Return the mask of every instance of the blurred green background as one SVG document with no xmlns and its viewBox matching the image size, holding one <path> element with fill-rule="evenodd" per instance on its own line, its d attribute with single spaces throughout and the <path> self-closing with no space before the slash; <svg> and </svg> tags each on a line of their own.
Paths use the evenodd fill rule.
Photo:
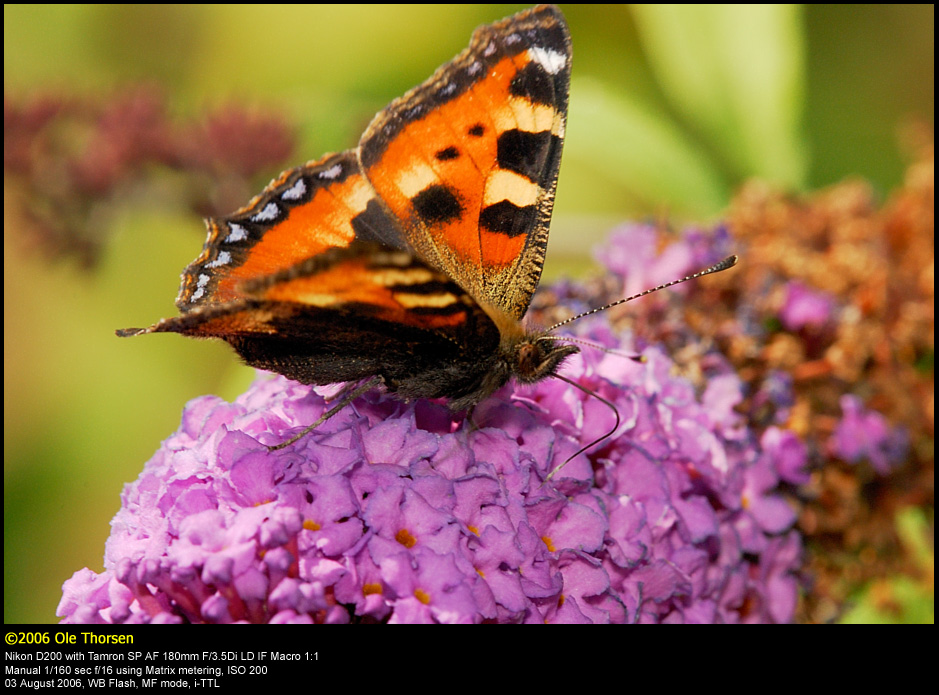
<svg viewBox="0 0 939 695">
<path fill-rule="evenodd" d="M 546 275 L 584 266 L 590 249 L 619 220 L 655 217 L 679 223 L 714 221 L 742 180 L 757 176 L 790 191 L 810 191 L 858 175 L 884 195 L 903 179 L 905 134 L 919 126 L 934 126 L 934 8 L 930 5 L 731 6 L 563 6 L 573 36 L 574 62 L 570 113 Z M 170 203 L 135 198 L 107 219 L 109 243 L 95 271 L 84 271 L 68 259 L 50 262 L 34 250 L 9 209 L 5 180 L 4 261 L 4 618 L 7 623 L 54 622 L 62 582 L 83 566 L 101 572 L 104 547 L 123 483 L 133 480 L 159 445 L 178 425 L 183 404 L 200 394 L 217 393 L 231 400 L 254 378 L 224 346 L 165 335 L 122 341 L 112 331 L 174 315 L 179 273 L 198 253 L 205 235 L 200 218 Z M 301 152 L 285 167 L 353 146 L 373 114 L 464 48 L 474 27 L 517 12 L 522 5 L 429 6 L 161 5 L 4 5 L 4 75 L 6 96 L 18 99 L 37 92 L 71 95 L 104 94 L 126 84 L 157 83 L 167 92 L 172 110 L 187 118 L 222 103 L 260 105 L 298 127 Z M 257 192 L 276 173 L 274 169 L 258 180 Z"/>
</svg>

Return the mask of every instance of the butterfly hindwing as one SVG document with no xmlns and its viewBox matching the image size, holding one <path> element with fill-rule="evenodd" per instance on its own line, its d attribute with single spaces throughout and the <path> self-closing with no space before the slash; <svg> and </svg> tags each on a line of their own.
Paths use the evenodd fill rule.
<svg viewBox="0 0 939 695">
<path fill-rule="evenodd" d="M 283 374 L 303 383 L 328 384 L 380 375 L 390 390 L 401 391 L 401 396 L 448 396 L 454 381 L 436 375 L 443 370 L 471 374 L 498 345 L 500 333 L 486 314 L 458 285 L 408 252 L 395 250 L 376 242 L 354 240 L 346 247 L 334 247 L 279 272 L 241 282 L 238 298 L 225 302 L 206 302 L 175 318 L 165 319 L 145 332 L 175 332 L 195 337 L 217 337 L 228 341 L 249 365 Z"/>
</svg>

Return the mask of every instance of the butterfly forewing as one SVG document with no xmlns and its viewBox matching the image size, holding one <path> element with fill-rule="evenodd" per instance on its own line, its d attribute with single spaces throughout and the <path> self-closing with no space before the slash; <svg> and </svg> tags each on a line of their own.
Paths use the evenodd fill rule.
<svg viewBox="0 0 939 695">
<path fill-rule="evenodd" d="M 391 214 L 403 222 L 403 233 L 418 254 L 430 265 L 450 275 L 481 303 L 518 321 L 524 315 L 541 275 L 564 133 L 570 70 L 570 37 L 558 9 L 543 6 L 476 31 L 469 47 L 430 78 L 377 115 L 360 141 L 360 158 L 365 174 Z"/>
<path fill-rule="evenodd" d="M 357 228 L 364 226 L 369 217 L 368 203 L 374 198 L 373 190 L 360 172 L 355 154 L 351 151 L 325 157 L 320 160 L 285 172 L 247 205 L 229 216 L 207 220 L 208 236 L 201 253 L 184 271 L 177 306 L 184 312 L 203 305 L 230 302 L 244 297 L 243 284 L 278 273 L 330 249 L 347 247 L 355 240 Z"/>
</svg>

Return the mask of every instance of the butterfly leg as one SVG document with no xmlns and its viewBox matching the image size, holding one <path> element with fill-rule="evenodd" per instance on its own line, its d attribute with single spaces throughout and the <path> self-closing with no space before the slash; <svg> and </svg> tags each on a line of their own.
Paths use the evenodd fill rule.
<svg viewBox="0 0 939 695">
<path fill-rule="evenodd" d="M 481 425 L 477 423 L 474 417 L 476 405 L 471 405 L 467 411 L 466 415 L 466 419 L 470 425 L 469 433 L 474 432 L 480 429 Z"/>
<path fill-rule="evenodd" d="M 298 441 L 344 408 L 355 399 L 359 396 L 382 383 L 382 378 L 376 375 L 351 388 L 345 388 L 340 392 L 341 398 L 338 404 L 331 408 L 312 424 L 307 427 L 298 434 L 279 444 L 266 447 L 272 452 L 284 448 Z"/>
<path fill-rule="evenodd" d="M 381 377 L 376 376 L 370 378 L 364 382 L 358 382 L 354 381 L 347 383 L 333 395 L 325 396 L 324 400 L 328 403 L 332 403 L 338 401 L 345 403 L 349 402 L 346 398 L 348 394 L 354 391 L 358 396 L 365 392 L 359 390 L 363 384 L 368 383 L 372 386 L 379 386 L 382 382 Z"/>
</svg>

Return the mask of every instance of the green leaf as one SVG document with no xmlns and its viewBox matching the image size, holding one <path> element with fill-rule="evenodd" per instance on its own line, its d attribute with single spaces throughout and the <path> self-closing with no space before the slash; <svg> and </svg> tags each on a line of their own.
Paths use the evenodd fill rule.
<svg viewBox="0 0 939 695">
<path fill-rule="evenodd" d="M 665 114 L 655 112 L 651 106 L 628 94 L 607 88 L 603 82 L 581 78 L 573 85 L 565 161 L 565 186 L 575 186 L 579 177 L 573 172 L 580 167 L 589 168 L 589 179 L 601 175 L 620 187 L 622 199 L 633 198 L 637 206 L 649 210 L 667 202 L 672 214 L 701 217 L 720 212 L 729 198 L 729 187 L 710 160 L 687 134 Z"/>
<path fill-rule="evenodd" d="M 659 5 L 634 5 L 632 9 L 641 41 L 654 73 L 673 107 L 717 154 L 735 182 L 752 175 L 797 188 L 804 186 L 808 165 L 802 126 L 804 91 L 804 33 L 802 11 L 798 5 Z"/>
</svg>

